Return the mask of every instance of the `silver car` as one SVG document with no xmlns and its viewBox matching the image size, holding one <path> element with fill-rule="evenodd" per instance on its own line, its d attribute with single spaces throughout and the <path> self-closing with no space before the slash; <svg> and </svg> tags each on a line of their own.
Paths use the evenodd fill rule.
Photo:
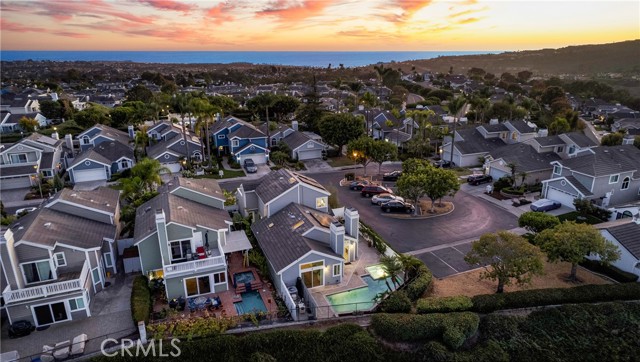
<svg viewBox="0 0 640 362">
<path fill-rule="evenodd" d="M 375 205 L 381 205 L 384 203 L 395 200 L 401 201 L 405 201 L 402 197 L 398 196 L 388 193 L 381 193 L 383 194 L 374 195 L 371 200 L 371 203 Z"/>
<path fill-rule="evenodd" d="M 560 202 L 552 200 L 546 199 L 541 199 L 532 203 L 530 207 L 532 211 L 541 212 L 549 211 L 560 208 L 562 206 Z"/>
</svg>

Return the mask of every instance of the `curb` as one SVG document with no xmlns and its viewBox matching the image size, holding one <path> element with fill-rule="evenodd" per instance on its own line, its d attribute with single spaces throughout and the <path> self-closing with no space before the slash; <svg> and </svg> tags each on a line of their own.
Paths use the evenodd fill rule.
<svg viewBox="0 0 640 362">
<path fill-rule="evenodd" d="M 455 210 L 455 206 L 452 202 L 452 209 L 446 213 L 435 215 L 410 216 L 405 215 L 407 214 L 401 215 L 397 215 L 386 213 L 383 212 L 382 215 L 389 218 L 408 220 L 421 220 L 440 217 L 445 216 L 451 213 Z"/>
</svg>

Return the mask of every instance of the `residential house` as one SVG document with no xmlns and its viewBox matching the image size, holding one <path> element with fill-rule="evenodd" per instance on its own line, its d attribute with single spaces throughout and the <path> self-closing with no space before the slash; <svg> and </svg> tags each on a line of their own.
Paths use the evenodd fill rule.
<svg viewBox="0 0 640 362">
<path fill-rule="evenodd" d="M 522 183 L 531 184 L 538 184 L 543 180 L 547 179 L 552 169 L 551 162 L 561 160 L 560 156 L 553 152 L 538 153 L 535 148 L 528 144 L 520 143 L 500 147 L 490 152 L 485 161 L 486 174 L 491 175 L 495 181 L 503 176 L 512 176 L 511 164 L 515 167 L 515 180 L 518 185 Z M 524 172 L 524 179 L 521 178 Z"/>
<path fill-rule="evenodd" d="M 23 130 L 19 123 L 19 122 L 23 117 L 35 119 L 38 123 L 38 128 L 43 128 L 47 126 L 52 122 L 48 119 L 45 116 L 38 112 L 26 113 L 18 113 L 2 112 L 0 115 L 0 133 L 7 133 L 18 132 Z"/>
<path fill-rule="evenodd" d="M 0 257 L 2 269 L 7 281 L 2 292 L 9 321 L 28 320 L 37 327 L 41 327 L 91 316 L 90 306 L 95 294 L 104 288 L 107 275 L 117 272 L 115 240 L 119 231 L 119 191 L 108 188 L 99 188 L 90 192 L 76 191 L 65 188 L 43 206 L 17 220 L 0 237 Z"/>
<path fill-rule="evenodd" d="M 621 118 L 616 120 L 611 126 L 611 128 L 612 132 L 616 132 L 625 130 L 634 129 L 640 129 L 640 117 L 636 118 Z"/>
<path fill-rule="evenodd" d="M 203 143 L 192 131 L 188 130 L 186 143 L 181 127 L 166 121 L 157 124 L 147 131 L 149 137 L 156 142 L 147 148 L 147 157 L 158 160 L 161 164 L 173 173 L 181 171 L 182 166 L 181 161 L 186 160 L 188 156 L 191 161 L 202 162 L 204 155 Z"/>
<path fill-rule="evenodd" d="M 326 145 L 322 142 L 313 138 L 305 133 L 298 131 L 298 121 L 292 121 L 291 127 L 286 126 L 281 124 L 269 133 L 269 142 L 272 147 L 277 145 L 281 141 L 285 143 L 290 149 L 289 157 L 293 159 L 302 160 L 318 159 L 322 158 L 322 151 L 326 149 Z M 259 128 L 261 132 L 266 133 L 266 124 L 264 124 Z"/>
<path fill-rule="evenodd" d="M 632 145 L 622 145 L 609 147 L 595 147 L 580 153 L 573 157 L 552 162 L 553 168 L 551 178 L 543 181 L 542 197 L 558 201 L 573 209 L 573 201 L 576 197 L 589 199 L 596 204 L 605 208 L 628 203 L 640 200 L 640 150 Z"/>
<path fill-rule="evenodd" d="M 522 120 L 517 120 L 515 121 L 506 121 L 503 123 L 509 131 L 508 137 L 505 141 L 509 144 L 524 142 L 531 139 L 535 138 L 537 135 L 537 128 L 534 124 L 526 122 Z"/>
<path fill-rule="evenodd" d="M 285 169 L 281 169 L 270 173 L 253 183 L 244 183 L 240 185 L 237 191 L 237 203 L 239 210 L 243 216 L 253 215 L 256 218 L 266 218 L 271 216 L 280 210 L 285 206 L 292 202 L 324 212 L 328 212 L 328 198 L 330 194 L 323 186 L 313 179 L 307 176 Z"/>
<path fill-rule="evenodd" d="M 250 123 L 232 116 L 229 116 L 214 123 L 211 129 L 211 136 L 214 144 L 219 155 L 229 155 L 239 163 L 248 158 L 252 159 L 255 164 L 265 164 L 268 160 L 268 147 L 266 134 L 261 131 Z"/>
<path fill-rule="evenodd" d="M 135 165 L 135 157 L 133 149 L 128 145 L 123 144 L 117 141 L 112 141 L 108 142 L 101 142 L 96 146 L 83 151 L 75 157 L 67 169 L 72 183 L 86 182 L 91 181 L 107 181 L 115 174 L 131 168 Z"/>
<path fill-rule="evenodd" d="M 124 132 L 102 124 L 97 124 L 92 127 L 77 135 L 76 137 L 79 141 L 81 152 L 96 146 L 102 142 L 111 142 L 116 141 L 122 143 L 120 144 L 128 145 L 135 134 Z"/>
<path fill-rule="evenodd" d="M 493 125 L 483 125 L 473 128 L 457 129 L 454 135 L 453 152 L 453 162 L 455 166 L 464 167 L 473 166 L 484 163 L 481 160 L 491 152 L 506 145 L 506 139 L 508 138 L 509 130 L 504 124 L 497 124 Z M 451 138 L 445 141 L 440 151 L 442 159 L 447 160 L 451 160 L 452 146 Z"/>
<path fill-rule="evenodd" d="M 0 180 L 3 190 L 22 188 L 27 188 L 37 184 L 39 174 L 46 179 L 51 178 L 62 170 L 61 156 L 63 152 L 63 141 L 36 133 L 33 133 L 18 142 L 3 149 L 0 153 Z"/>
<path fill-rule="evenodd" d="M 153 278 L 164 278 L 167 298 L 190 297 L 228 290 L 230 284 L 226 255 L 235 252 L 246 252 L 252 247 L 244 231 L 231 231 L 232 219 L 224 208 L 225 196 L 216 181 L 209 179 L 186 179 L 177 176 L 159 189 L 159 195 L 139 207 L 136 212 L 136 220 L 134 234 L 134 243 L 138 247 L 142 273 Z"/>
<path fill-rule="evenodd" d="M 640 276 L 640 218 L 636 215 L 633 219 L 629 218 L 622 220 L 604 223 L 595 225 L 600 231 L 603 237 L 617 247 L 620 254 L 620 258 L 611 264 L 621 270 Z"/>
<path fill-rule="evenodd" d="M 532 146 L 539 153 L 554 152 L 559 155 L 562 159 L 573 157 L 599 145 L 598 143 L 593 141 L 583 133 L 579 131 L 577 131 L 559 135 L 538 137 L 529 139 L 522 142 Z"/>
</svg>

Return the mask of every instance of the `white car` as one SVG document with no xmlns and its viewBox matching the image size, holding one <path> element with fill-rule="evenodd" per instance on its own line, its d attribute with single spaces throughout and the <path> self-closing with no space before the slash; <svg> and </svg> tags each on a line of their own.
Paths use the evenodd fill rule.
<svg viewBox="0 0 640 362">
<path fill-rule="evenodd" d="M 28 213 L 33 211 L 37 209 L 37 207 L 28 207 L 26 208 L 22 208 L 17 210 L 15 214 L 15 216 L 19 216 L 24 213 Z"/>
<path fill-rule="evenodd" d="M 374 195 L 371 200 L 371 203 L 375 205 L 382 205 L 382 204 L 393 200 L 404 201 L 403 197 L 398 196 L 388 193 L 380 193 L 382 194 Z"/>
</svg>

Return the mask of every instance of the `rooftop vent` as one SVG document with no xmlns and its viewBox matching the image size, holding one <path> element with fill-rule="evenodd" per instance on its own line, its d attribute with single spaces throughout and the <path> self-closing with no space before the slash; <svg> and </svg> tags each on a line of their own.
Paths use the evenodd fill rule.
<svg viewBox="0 0 640 362">
<path fill-rule="evenodd" d="M 152 208 L 150 207 L 146 207 L 144 210 L 145 213 L 151 211 Z"/>
<path fill-rule="evenodd" d="M 23 226 L 19 226 L 18 229 L 18 230 L 22 230 L 25 228 Z"/>
<path fill-rule="evenodd" d="M 74 193 L 69 196 L 73 197 L 77 197 L 77 195 L 78 194 Z"/>
<path fill-rule="evenodd" d="M 178 210 L 182 210 L 185 208 L 182 206 L 178 206 L 177 208 Z"/>
<path fill-rule="evenodd" d="M 44 224 L 45 229 L 46 228 L 50 228 L 51 226 L 51 222 L 48 222 Z"/>
<path fill-rule="evenodd" d="M 267 228 L 272 228 L 274 225 L 274 223 L 271 223 L 267 225 L 269 227 Z"/>
</svg>

